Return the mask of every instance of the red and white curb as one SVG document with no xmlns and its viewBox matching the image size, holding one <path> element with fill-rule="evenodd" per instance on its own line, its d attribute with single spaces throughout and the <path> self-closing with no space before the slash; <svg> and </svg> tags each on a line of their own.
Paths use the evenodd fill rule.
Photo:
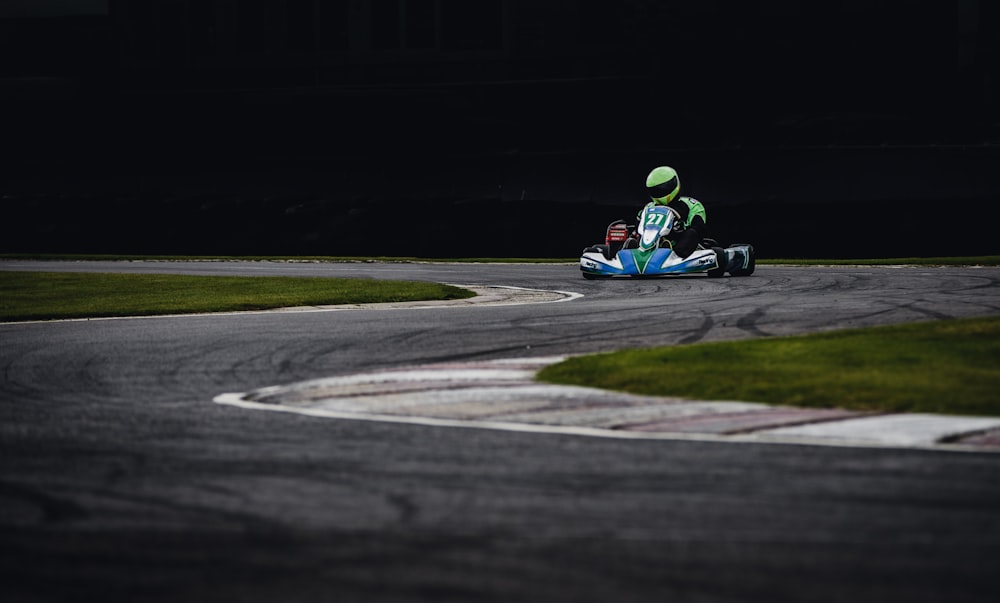
<svg viewBox="0 0 1000 603">
<path fill-rule="evenodd" d="M 702 401 L 671 397 L 642 396 L 589 388 L 546 384 L 534 380 L 539 369 L 565 357 L 532 358 L 424 365 L 320 379 L 217 396 L 214 402 L 243 408 L 294 413 L 327 418 L 619 438 L 668 439 L 871 447 L 925 448 L 1000 452 L 1000 418 L 917 414 L 882 414 L 836 409 L 813 409 L 734 401 Z"/>
</svg>

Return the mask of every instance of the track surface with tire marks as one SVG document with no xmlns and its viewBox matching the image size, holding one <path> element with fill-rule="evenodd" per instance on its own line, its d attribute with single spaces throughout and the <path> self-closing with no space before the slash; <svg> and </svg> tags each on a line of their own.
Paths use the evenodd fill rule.
<svg viewBox="0 0 1000 603">
<path fill-rule="evenodd" d="M 752 278 L 584 281 L 574 265 L 188 263 L 61 264 L 5 262 L 1 269 L 120 270 L 226 274 L 364 276 L 577 291 L 583 299 L 542 305 L 248 314 L 0 325 L 0 576 L 5 600 L 58 601 L 100 596 L 106 600 L 479 600 L 641 601 L 672 596 L 684 600 L 993 601 L 1000 550 L 1000 454 L 664 441 L 635 441 L 333 420 L 250 411 L 211 404 L 213 396 L 225 392 L 407 365 L 592 352 L 626 347 L 761 337 L 950 317 L 996 314 L 1000 305 L 1000 270 L 993 268 L 795 268 L 760 266 Z"/>
</svg>

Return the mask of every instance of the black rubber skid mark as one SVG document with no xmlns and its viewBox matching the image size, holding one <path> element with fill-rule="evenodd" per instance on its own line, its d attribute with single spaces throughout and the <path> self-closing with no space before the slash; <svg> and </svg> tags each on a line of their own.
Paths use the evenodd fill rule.
<svg viewBox="0 0 1000 603">
<path fill-rule="evenodd" d="M 711 330 L 714 326 L 714 321 L 711 316 L 706 314 L 703 321 L 695 331 L 681 339 L 678 343 L 683 344 L 688 344 L 695 343 L 702 340 Z"/>
<path fill-rule="evenodd" d="M 8 483 L 0 483 L 0 498 L 18 499 L 37 506 L 42 514 L 43 521 L 55 523 L 78 520 L 87 518 L 89 514 L 85 508 L 72 501 L 57 498 L 30 488 Z"/>
<path fill-rule="evenodd" d="M 765 312 L 762 308 L 756 308 L 751 312 L 739 318 L 737 322 L 737 327 L 747 332 L 757 336 L 766 337 L 772 335 L 760 329 L 756 324 L 758 320 L 764 316 Z"/>
</svg>

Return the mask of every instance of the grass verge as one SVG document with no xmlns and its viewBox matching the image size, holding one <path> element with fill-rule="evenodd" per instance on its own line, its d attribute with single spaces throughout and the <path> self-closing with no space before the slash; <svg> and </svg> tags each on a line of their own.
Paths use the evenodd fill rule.
<svg viewBox="0 0 1000 603">
<path fill-rule="evenodd" d="M 347 278 L 289 277 L 235 277 L 126 274 L 32 272 L 0 272 L 0 322 L 55 319 L 258 310 L 293 306 L 459 299 L 475 296 L 473 292 L 460 288 L 436 283 Z"/>
<path fill-rule="evenodd" d="M 712 400 L 735 400 L 810 407 L 834 407 L 864 410 L 994 416 L 1000 415 L 1000 317 L 915 323 L 859 330 L 847 330 L 813 335 L 632 350 L 577 357 L 545 368 L 538 375 L 540 380 L 561 384 L 589 386 L 641 394 Z"/>
<path fill-rule="evenodd" d="M 1000 265 L 1000 256 L 993 255 L 989 256 L 954 257 L 894 258 L 866 259 L 827 259 L 823 260 L 807 259 L 758 259 L 757 264 L 786 265 L 799 265 L 814 266 L 818 265 L 837 266 L 852 266 L 856 265 L 875 266 L 917 265 L 922 266 L 995 266 Z"/>
</svg>

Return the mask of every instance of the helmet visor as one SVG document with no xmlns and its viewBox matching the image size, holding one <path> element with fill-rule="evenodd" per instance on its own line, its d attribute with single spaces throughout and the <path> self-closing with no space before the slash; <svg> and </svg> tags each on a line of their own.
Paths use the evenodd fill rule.
<svg viewBox="0 0 1000 603">
<path fill-rule="evenodd" d="M 663 183 L 651 187 L 647 187 L 647 191 L 650 197 L 662 203 L 669 196 L 676 191 L 678 184 L 678 180 L 676 176 Z"/>
</svg>

